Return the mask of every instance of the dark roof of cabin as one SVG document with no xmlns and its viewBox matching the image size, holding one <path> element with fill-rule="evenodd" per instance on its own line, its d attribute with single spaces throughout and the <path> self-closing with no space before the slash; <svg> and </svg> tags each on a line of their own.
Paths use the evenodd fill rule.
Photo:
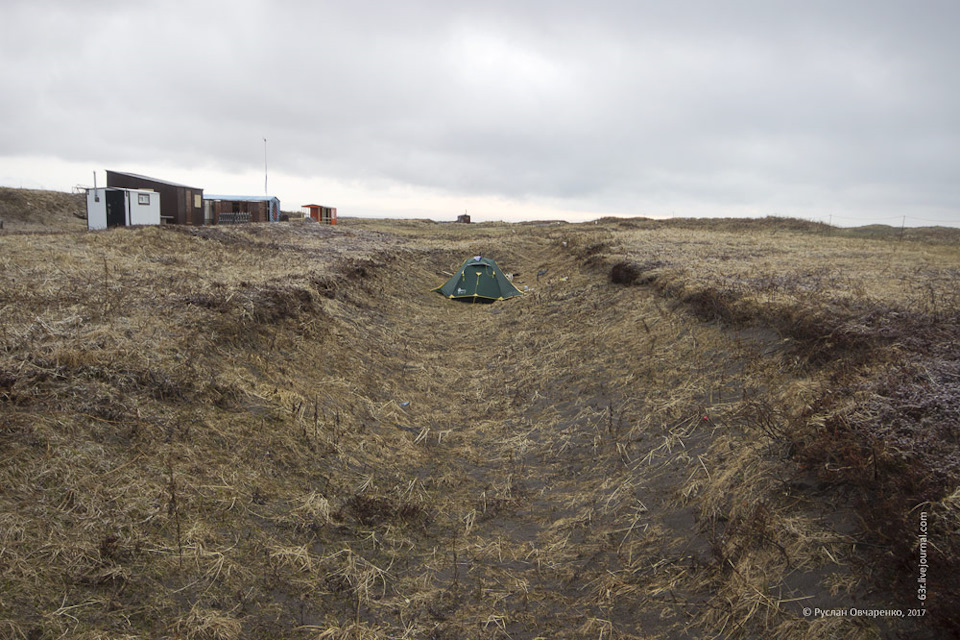
<svg viewBox="0 0 960 640">
<path fill-rule="evenodd" d="M 133 173 L 124 172 L 109 170 L 107 170 L 107 173 L 124 176 L 137 179 L 175 187 L 190 188 L 188 189 L 202 190 L 201 188 L 182 184 Z"/>
</svg>

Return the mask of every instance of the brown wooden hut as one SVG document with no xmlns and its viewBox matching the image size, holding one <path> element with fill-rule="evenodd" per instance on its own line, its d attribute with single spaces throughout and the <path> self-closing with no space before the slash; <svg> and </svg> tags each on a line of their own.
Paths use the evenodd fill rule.
<svg viewBox="0 0 960 640">
<path fill-rule="evenodd" d="M 327 224 L 336 225 L 337 217 L 337 209 L 333 207 L 327 207 L 322 205 L 312 204 L 305 204 L 303 207 L 307 216 L 318 222 Z"/>
</svg>

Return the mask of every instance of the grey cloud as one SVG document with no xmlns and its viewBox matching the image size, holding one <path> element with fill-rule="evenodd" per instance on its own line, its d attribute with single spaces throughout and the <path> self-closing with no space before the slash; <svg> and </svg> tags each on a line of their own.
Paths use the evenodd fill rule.
<svg viewBox="0 0 960 640">
<path fill-rule="evenodd" d="M 960 49 L 949 29 L 960 19 L 960 8 L 949 2 L 746 3 L 574 2 L 292 2 L 184 3 L 46 2 L 12 4 L 13 37 L 0 44 L 7 65 L 0 73 L 9 92 L 0 99 L 1 154 L 44 153 L 67 158 L 114 157 L 133 164 L 140 155 L 194 166 L 213 164 L 234 172 L 259 165 L 261 137 L 269 138 L 275 167 L 292 175 L 395 182 L 455 193 L 597 201 L 632 213 L 645 202 L 663 203 L 671 198 L 747 206 L 828 202 L 853 209 L 875 207 L 878 200 L 904 208 L 915 202 L 949 215 L 960 203 L 953 177 L 958 172 L 958 88 L 953 68 Z M 141 136 L 136 148 L 126 141 Z"/>
</svg>

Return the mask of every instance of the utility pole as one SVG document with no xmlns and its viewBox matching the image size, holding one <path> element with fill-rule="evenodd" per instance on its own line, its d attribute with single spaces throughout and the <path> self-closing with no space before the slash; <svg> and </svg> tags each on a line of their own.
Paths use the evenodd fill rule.
<svg viewBox="0 0 960 640">
<path fill-rule="evenodd" d="M 264 164 L 265 182 L 264 180 L 265 195 L 269 195 L 268 188 L 267 158 L 267 140 L 264 136 L 263 140 L 264 144 Z"/>
</svg>

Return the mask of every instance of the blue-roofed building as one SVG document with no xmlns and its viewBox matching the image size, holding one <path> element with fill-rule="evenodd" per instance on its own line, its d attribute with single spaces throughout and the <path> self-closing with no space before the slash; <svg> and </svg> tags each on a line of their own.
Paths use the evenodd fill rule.
<svg viewBox="0 0 960 640">
<path fill-rule="evenodd" d="M 231 224 L 247 222 L 276 222 L 280 220 L 281 213 L 279 199 L 272 196 L 208 195 L 204 195 L 204 219 L 206 224 Z"/>
</svg>

